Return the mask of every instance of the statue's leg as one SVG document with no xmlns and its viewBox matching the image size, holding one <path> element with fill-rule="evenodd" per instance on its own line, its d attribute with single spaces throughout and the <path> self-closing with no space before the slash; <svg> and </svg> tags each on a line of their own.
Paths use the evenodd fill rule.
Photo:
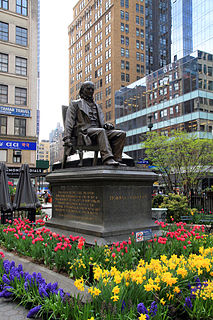
<svg viewBox="0 0 213 320">
<path fill-rule="evenodd" d="M 89 128 L 87 131 L 87 132 L 89 136 L 92 140 L 93 141 L 98 144 L 100 151 L 101 156 L 103 163 L 106 159 L 113 158 L 113 154 L 112 151 L 107 135 L 106 130 L 103 128 Z"/>
<path fill-rule="evenodd" d="M 122 161 L 122 154 L 125 143 L 126 137 L 126 132 L 125 132 L 121 130 L 108 130 L 107 133 L 108 139 L 110 143 L 114 157 L 115 160 L 118 161 Z"/>
<path fill-rule="evenodd" d="M 80 167 L 84 166 L 83 165 L 83 150 L 81 149 L 79 149 L 79 155 L 80 161 L 78 165 Z"/>
</svg>

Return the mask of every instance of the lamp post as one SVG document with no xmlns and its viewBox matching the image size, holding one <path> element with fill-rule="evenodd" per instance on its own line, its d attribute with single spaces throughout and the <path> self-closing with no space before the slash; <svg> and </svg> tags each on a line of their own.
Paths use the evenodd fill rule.
<svg viewBox="0 0 213 320">
<path fill-rule="evenodd" d="M 152 115 L 149 115 L 148 117 L 149 121 L 148 126 L 150 133 L 151 131 L 153 126 L 152 119 Z"/>
</svg>

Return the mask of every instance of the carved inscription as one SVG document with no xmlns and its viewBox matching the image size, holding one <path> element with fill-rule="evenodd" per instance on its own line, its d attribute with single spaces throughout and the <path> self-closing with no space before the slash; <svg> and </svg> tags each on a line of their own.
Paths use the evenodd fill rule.
<svg viewBox="0 0 213 320">
<path fill-rule="evenodd" d="M 93 220 L 98 217 L 101 211 L 100 199 L 98 197 L 93 191 L 86 191 L 66 190 L 57 190 L 55 197 L 55 201 L 54 208 L 57 216 L 66 216 L 66 218 L 70 218 L 75 219 L 81 221 L 89 221 Z"/>
<path fill-rule="evenodd" d="M 110 201 L 127 200 L 143 200 L 147 198 L 147 194 L 140 194 L 138 195 L 129 195 L 125 196 L 121 195 L 110 195 L 109 198 Z"/>
</svg>

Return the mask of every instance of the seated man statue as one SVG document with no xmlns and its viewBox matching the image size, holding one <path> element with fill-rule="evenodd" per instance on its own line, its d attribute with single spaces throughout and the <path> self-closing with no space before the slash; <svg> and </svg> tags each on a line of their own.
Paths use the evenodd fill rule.
<svg viewBox="0 0 213 320">
<path fill-rule="evenodd" d="M 106 165 L 119 166 L 127 166 L 122 163 L 122 152 L 124 147 L 126 134 L 124 131 L 119 130 L 115 130 L 113 124 L 109 123 L 104 123 L 104 115 L 100 107 L 94 102 L 93 97 L 95 88 L 93 82 L 87 81 L 82 84 L 79 93 L 81 99 L 73 101 L 71 103 L 67 110 L 66 116 L 64 136 L 64 144 L 65 148 L 72 148 L 72 136 L 74 131 L 76 131 L 76 136 L 81 139 L 85 145 L 98 144 L 103 164 Z"/>
</svg>

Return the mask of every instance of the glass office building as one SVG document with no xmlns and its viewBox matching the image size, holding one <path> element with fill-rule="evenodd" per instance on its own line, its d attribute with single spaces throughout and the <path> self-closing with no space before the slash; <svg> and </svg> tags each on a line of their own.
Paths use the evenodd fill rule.
<svg viewBox="0 0 213 320">
<path fill-rule="evenodd" d="M 201 50 L 206 52 L 213 53 L 213 18 L 212 20 L 213 12 L 213 0 L 171 0 L 172 8 L 172 40 L 171 53 L 172 61 L 178 60 L 186 55 L 191 53 L 197 50 Z"/>
<path fill-rule="evenodd" d="M 143 157 L 143 152 L 142 143 L 145 133 L 149 130 L 148 125 L 151 117 L 153 125 L 152 130 L 159 131 L 167 135 L 174 130 L 178 129 L 190 132 L 196 132 L 199 137 L 213 138 L 213 55 L 202 51 L 196 51 L 196 52 L 170 64 L 123 88 L 115 93 L 115 101 L 116 127 L 125 130 L 127 133 L 126 145 L 124 151 L 136 160 Z"/>
</svg>

